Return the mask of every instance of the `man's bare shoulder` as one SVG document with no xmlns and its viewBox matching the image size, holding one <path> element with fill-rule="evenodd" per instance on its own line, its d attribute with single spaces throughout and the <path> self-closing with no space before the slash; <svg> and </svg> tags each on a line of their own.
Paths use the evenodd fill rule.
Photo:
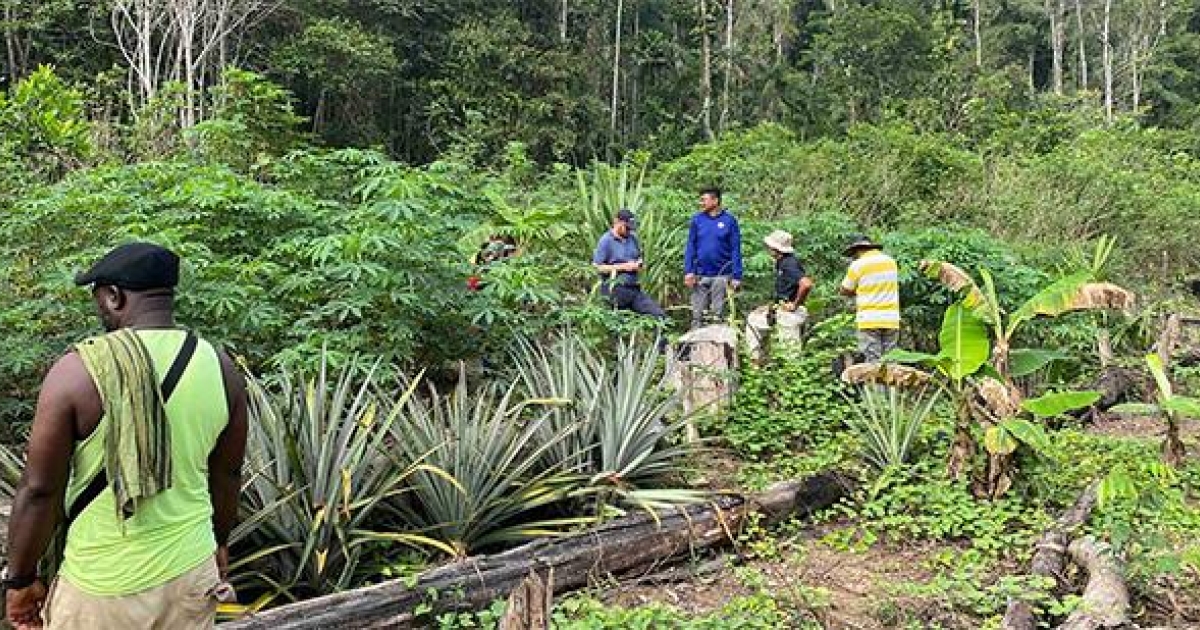
<svg viewBox="0 0 1200 630">
<path fill-rule="evenodd" d="M 95 391 L 92 379 L 80 355 L 73 350 L 69 350 L 56 361 L 47 373 L 43 381 L 43 389 L 49 387 L 75 389 L 81 389 Z"/>
<path fill-rule="evenodd" d="M 68 420 L 73 426 L 72 432 L 77 436 L 87 435 L 99 420 L 103 412 L 100 394 L 81 357 L 75 351 L 68 351 L 55 362 L 44 379 L 38 398 L 38 410 L 35 417 L 35 422 L 58 424 L 57 419 Z"/>
</svg>

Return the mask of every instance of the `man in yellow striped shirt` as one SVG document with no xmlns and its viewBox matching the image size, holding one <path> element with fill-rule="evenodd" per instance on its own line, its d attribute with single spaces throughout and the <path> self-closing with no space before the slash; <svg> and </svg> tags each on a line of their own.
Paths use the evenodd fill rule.
<svg viewBox="0 0 1200 630">
<path fill-rule="evenodd" d="M 843 252 L 853 258 L 839 289 L 842 294 L 856 299 L 856 322 L 859 350 L 866 362 L 877 362 L 885 354 L 897 346 L 900 324 L 900 311 L 897 264 L 891 257 L 883 253 L 880 247 L 865 236 L 859 236 Z"/>
</svg>

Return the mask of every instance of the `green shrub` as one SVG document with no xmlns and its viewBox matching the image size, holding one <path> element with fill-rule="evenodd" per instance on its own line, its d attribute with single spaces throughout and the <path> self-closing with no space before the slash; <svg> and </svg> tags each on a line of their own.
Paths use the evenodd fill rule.
<svg viewBox="0 0 1200 630">
<path fill-rule="evenodd" d="M 677 628 L 681 630 L 714 630 L 730 628 L 745 630 L 772 630 L 785 627 L 800 630 L 820 627 L 819 623 L 804 611 L 792 610 L 764 593 L 733 598 L 720 608 L 707 614 L 690 616 L 674 607 L 659 603 L 633 608 L 607 606 L 595 600 L 586 598 L 570 598 L 558 603 L 552 615 L 554 627 L 561 630 L 621 630 L 635 628 Z"/>
<path fill-rule="evenodd" d="M 91 134 L 91 126 L 85 115 L 85 104 L 83 92 L 69 86 L 47 66 L 41 66 L 34 72 L 11 87 L 6 95 L 0 95 L 0 148 L 20 160 L 21 167 L 34 174 L 33 179 L 21 174 L 19 169 L 11 169 L 11 174 L 17 176 L 18 181 L 55 181 L 70 171 L 81 167 L 93 157 L 94 151 Z"/>
<path fill-rule="evenodd" d="M 947 478 L 943 467 L 925 459 L 911 466 L 887 468 L 873 483 L 859 490 L 840 510 L 855 519 L 856 523 L 830 536 L 829 540 L 841 543 L 849 542 L 869 546 L 878 542 L 899 542 L 907 540 L 962 542 L 978 553 L 991 559 L 1028 555 L 1030 544 L 1050 518 L 1044 512 L 1017 499 L 1005 498 L 992 501 L 978 501 L 972 494 L 967 481 L 954 481 Z"/>
<path fill-rule="evenodd" d="M 913 231 L 889 233 L 883 240 L 885 250 L 895 258 L 900 270 L 900 294 L 905 333 L 914 347 L 932 348 L 946 308 L 957 301 L 957 296 L 940 285 L 922 277 L 919 264 L 922 260 L 948 260 L 974 276 L 981 267 L 987 269 L 996 280 L 998 298 L 1002 308 L 1010 312 L 1044 287 L 1051 276 L 1023 262 L 1012 246 L 980 230 L 963 227 L 937 227 Z"/>
<path fill-rule="evenodd" d="M 853 348 L 848 326 L 849 315 L 825 320 L 817 324 L 803 341 L 803 348 L 782 344 L 772 347 L 772 359 L 764 368 L 745 361 L 741 374 L 731 416 L 720 429 L 724 438 L 741 454 L 752 459 L 767 459 L 805 449 L 821 450 L 844 424 L 851 410 L 843 395 L 846 388 L 833 374 L 834 360 Z"/>
<path fill-rule="evenodd" d="M 224 164 L 245 172 L 265 158 L 282 155 L 300 145 L 301 136 L 298 129 L 305 119 L 294 112 L 290 93 L 256 73 L 231 67 L 221 73 L 220 82 L 209 90 L 209 98 L 212 102 L 211 118 L 198 123 L 185 133 L 192 151 L 203 159 Z"/>
</svg>

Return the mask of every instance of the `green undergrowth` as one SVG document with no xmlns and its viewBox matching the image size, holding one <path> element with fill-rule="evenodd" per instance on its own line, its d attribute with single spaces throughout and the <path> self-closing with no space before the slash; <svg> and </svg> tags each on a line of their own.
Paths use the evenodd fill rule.
<svg viewBox="0 0 1200 630">
<path fill-rule="evenodd" d="M 915 464 L 885 469 L 820 518 L 832 529 L 820 541 L 836 550 L 853 553 L 879 546 L 904 549 L 927 544 L 931 552 L 921 564 L 931 577 L 927 580 L 890 584 L 876 616 L 890 628 L 918 622 L 925 627 L 996 627 L 1010 597 L 1019 596 L 1032 601 L 1049 618 L 1062 618 L 1077 605 L 1078 596 L 1053 597 L 1051 584 L 1024 576 L 1038 537 L 1092 480 L 1102 480 L 1100 500 L 1083 531 L 1109 544 L 1125 563 L 1135 599 L 1200 591 L 1200 463 L 1194 462 L 1174 471 L 1158 463 L 1158 439 L 1105 437 L 1070 427 L 1051 433 L 1053 449 L 1042 456 L 1022 459 L 1022 483 L 1004 498 L 990 502 L 973 497 L 967 480 L 952 481 L 945 475 L 944 447 L 929 449 Z M 938 428 L 923 432 L 926 439 L 937 438 Z M 939 607 L 926 606 L 931 601 L 941 602 Z"/>
<path fill-rule="evenodd" d="M 659 601 L 630 607 L 604 602 L 600 593 L 578 593 L 556 601 L 551 612 L 550 627 L 556 630 L 647 630 L 665 628 L 684 630 L 773 630 L 780 628 L 799 630 L 816 630 L 824 627 L 820 622 L 822 611 L 829 607 L 828 590 L 797 583 L 781 588 L 761 572 L 750 566 L 738 566 L 731 569 L 738 586 L 747 593 L 734 595 L 718 607 L 704 612 L 692 612 Z M 464 628 L 495 629 L 504 615 L 506 602 L 496 599 L 488 609 L 471 613 L 447 613 L 437 617 L 435 626 L 441 630 L 456 630 Z"/>
<path fill-rule="evenodd" d="M 692 614 L 672 605 L 657 602 L 635 607 L 612 606 L 586 595 L 573 596 L 556 603 L 551 615 L 550 627 L 556 630 L 648 630 L 664 628 L 683 630 L 774 630 L 781 628 L 800 630 L 816 630 L 822 627 L 807 611 L 789 608 L 786 604 L 764 592 L 735 597 L 717 609 L 706 613 Z M 505 610 L 505 603 L 500 599 L 487 609 L 473 613 L 447 613 L 437 617 L 435 627 L 441 630 L 457 630 L 467 628 L 489 630 L 497 628 Z"/>
<path fill-rule="evenodd" d="M 835 530 L 826 540 L 836 548 L 851 550 L 866 548 L 876 544 L 902 544 L 912 541 L 952 543 L 960 545 L 984 559 L 994 559 L 1024 552 L 1032 532 L 1038 531 L 1048 520 L 1039 508 L 1014 498 L 1007 498 L 994 501 L 981 501 L 974 498 L 966 481 L 955 481 L 945 477 L 943 466 L 928 459 L 911 466 L 887 469 L 875 480 L 860 488 L 847 500 L 832 510 L 829 515 L 847 519 L 850 524 Z"/>
<path fill-rule="evenodd" d="M 723 630 L 727 628 L 750 630 L 773 630 L 777 628 L 814 629 L 822 627 L 804 611 L 792 610 L 769 594 L 760 592 L 752 595 L 733 598 L 720 608 L 705 614 L 693 615 L 667 604 L 657 603 L 631 608 L 609 606 L 597 600 L 588 598 L 574 598 L 563 601 L 554 612 L 552 626 L 560 630 L 611 630 L 673 628 L 692 630 Z"/>
<path fill-rule="evenodd" d="M 753 489 L 762 488 L 774 481 L 797 478 L 844 465 L 853 458 L 852 444 L 847 440 L 846 419 L 851 412 L 851 402 L 846 398 L 847 387 L 835 377 L 833 368 L 836 358 L 854 349 L 850 316 L 845 315 L 824 319 L 808 330 L 800 344 L 778 344 L 771 347 L 770 360 L 763 365 L 757 365 L 747 358 L 743 358 L 733 410 L 718 426 L 710 427 L 743 463 L 739 475 L 740 485 Z"/>
</svg>

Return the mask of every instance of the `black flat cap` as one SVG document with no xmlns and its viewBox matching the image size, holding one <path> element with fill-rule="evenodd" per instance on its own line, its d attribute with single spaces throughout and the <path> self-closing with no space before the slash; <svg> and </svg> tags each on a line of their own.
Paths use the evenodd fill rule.
<svg viewBox="0 0 1200 630">
<path fill-rule="evenodd" d="M 173 288 L 178 284 L 179 270 L 179 257 L 171 251 L 155 244 L 142 242 L 135 242 L 119 246 L 109 252 L 92 266 L 87 272 L 77 275 L 74 281 L 78 286 L 89 285 L 112 286 L 135 291 L 164 288 Z"/>
</svg>

